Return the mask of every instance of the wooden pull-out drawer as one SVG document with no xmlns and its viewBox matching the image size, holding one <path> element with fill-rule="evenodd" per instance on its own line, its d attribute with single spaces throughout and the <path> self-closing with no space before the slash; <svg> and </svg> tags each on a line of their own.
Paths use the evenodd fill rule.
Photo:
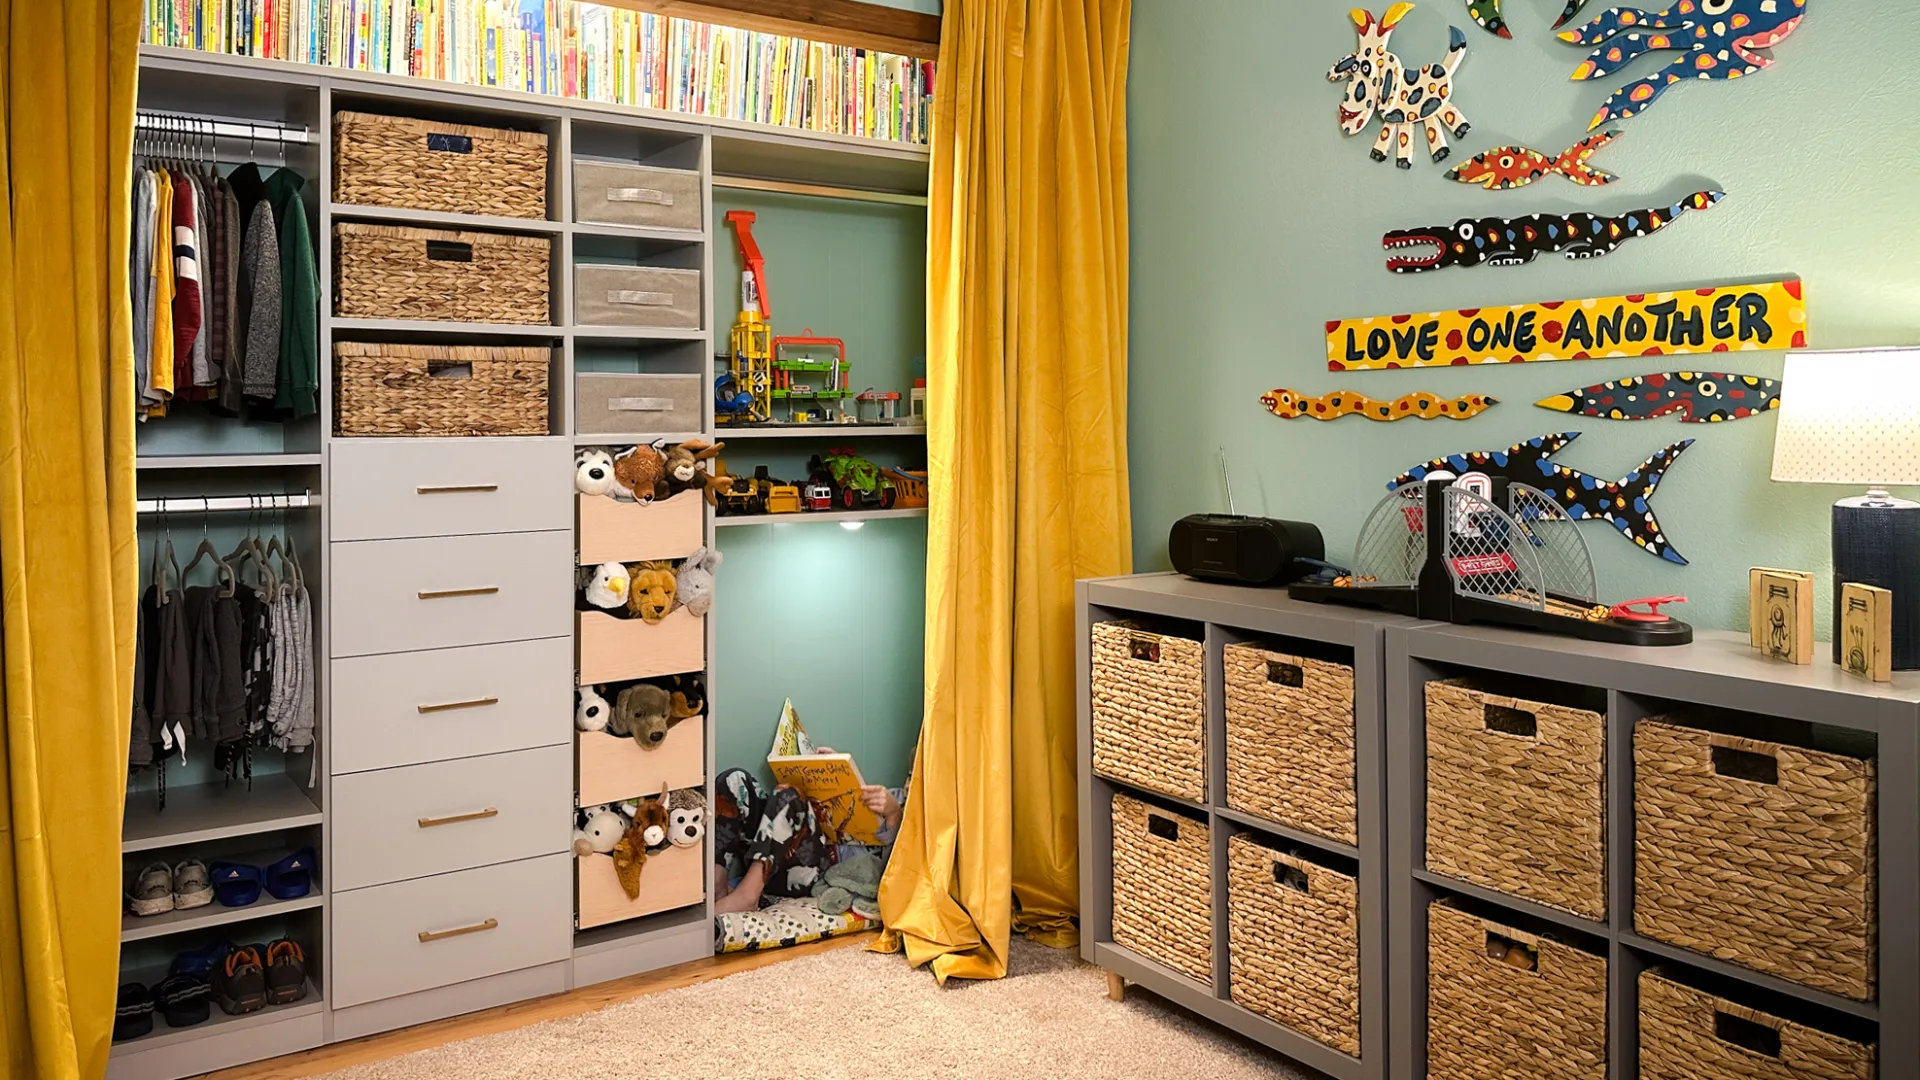
<svg viewBox="0 0 1920 1080">
<path fill-rule="evenodd" d="M 571 739 L 573 657 L 570 639 L 554 639 L 352 658 L 336 661 L 332 668 L 332 772 L 337 775 L 563 744 Z"/>
<path fill-rule="evenodd" d="M 571 531 L 333 543 L 330 585 L 333 656 L 347 657 L 567 636 L 573 604 L 573 548 Z"/>
<path fill-rule="evenodd" d="M 330 448 L 332 469 L 331 538 L 335 541 L 560 530 L 571 528 L 572 451 L 564 438 L 401 438 L 335 439 Z"/>
</svg>

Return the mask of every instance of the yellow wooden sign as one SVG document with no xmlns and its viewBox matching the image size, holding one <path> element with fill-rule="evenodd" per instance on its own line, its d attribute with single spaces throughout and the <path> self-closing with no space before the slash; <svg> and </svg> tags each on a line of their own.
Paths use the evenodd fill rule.
<svg viewBox="0 0 1920 1080">
<path fill-rule="evenodd" d="M 1331 321 L 1327 322 L 1328 370 L 1337 372 L 1806 348 L 1808 334 L 1802 282 L 1796 279 L 1734 286 Z"/>
</svg>

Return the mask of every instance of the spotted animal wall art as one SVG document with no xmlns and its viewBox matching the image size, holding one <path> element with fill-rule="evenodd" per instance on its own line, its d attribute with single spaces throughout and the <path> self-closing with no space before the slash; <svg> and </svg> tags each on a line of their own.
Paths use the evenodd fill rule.
<svg viewBox="0 0 1920 1080">
<path fill-rule="evenodd" d="M 1392 253 L 1385 264 L 1390 271 L 1404 275 L 1454 267 L 1527 265 L 1541 254 L 1559 253 L 1574 261 L 1605 256 L 1629 241 L 1661 231 L 1686 212 L 1708 210 L 1725 197 L 1723 192 L 1701 191 L 1667 208 L 1640 209 L 1609 217 L 1583 212 L 1560 215 L 1534 215 L 1513 219 L 1490 218 L 1463 219 L 1450 226 L 1432 226 L 1387 232 L 1382 240 L 1382 248 Z"/>
<path fill-rule="evenodd" d="M 1453 102 L 1454 76 L 1466 54 L 1466 36 L 1457 28 L 1450 28 L 1450 49 L 1443 63 L 1406 67 L 1387 47 L 1394 28 L 1416 5 L 1398 2 L 1377 17 L 1365 9 L 1356 8 L 1349 13 L 1358 33 L 1357 49 L 1334 65 L 1328 73 L 1329 81 L 1348 84 L 1336 114 L 1345 135 L 1359 135 L 1378 115 L 1382 126 L 1370 154 L 1375 161 L 1385 162 L 1391 152 L 1398 167 L 1410 170 L 1417 136 L 1434 162 L 1444 161 L 1451 153 L 1449 138 L 1465 137 L 1471 126 Z"/>
<path fill-rule="evenodd" d="M 1775 62 L 1765 51 L 1781 43 L 1799 27 L 1804 16 L 1806 0 L 1679 0 L 1673 7 L 1659 13 L 1631 7 L 1612 7 L 1583 26 L 1562 32 L 1559 37 L 1570 44 L 1594 46 L 1588 57 L 1571 74 L 1575 82 L 1609 76 L 1645 54 L 1666 51 L 1680 52 L 1662 71 L 1621 87 L 1606 100 L 1590 123 L 1589 130 L 1645 112 L 1670 89 L 1683 80 L 1733 80 L 1752 75 Z"/>
<path fill-rule="evenodd" d="M 1686 423 L 1721 423 L 1760 415 L 1780 407 L 1780 381 L 1741 373 L 1677 371 L 1625 378 L 1552 395 L 1534 403 L 1545 409 L 1609 420 L 1637 421 L 1677 414 Z"/>
<path fill-rule="evenodd" d="M 1468 0 L 1468 15 L 1482 28 L 1504 39 L 1512 39 L 1512 34 L 1502 13 L 1502 0 Z M 1556 29 L 1567 24 L 1577 17 L 1588 0 L 1567 0 L 1562 13 L 1553 25 Z"/>
<path fill-rule="evenodd" d="M 1619 132 L 1606 132 L 1581 141 L 1555 158 L 1518 145 L 1499 147 L 1477 155 L 1447 173 L 1447 178 L 1463 184 L 1477 184 L 1488 190 L 1508 190 L 1523 187 L 1548 176 L 1559 175 L 1584 186 L 1602 186 L 1613 183 L 1619 177 L 1592 167 L 1588 162 L 1592 155 L 1618 137 Z"/>
<path fill-rule="evenodd" d="M 1283 419 L 1309 418 L 1327 422 L 1349 416 L 1361 416 L 1378 422 L 1391 422 L 1406 419 L 1447 419 L 1464 420 L 1480 414 L 1498 403 L 1498 399 L 1483 394 L 1470 394 L 1451 398 L 1424 392 L 1411 393 L 1390 401 L 1380 401 L 1352 391 L 1339 391 L 1318 397 L 1305 395 L 1289 389 L 1276 388 L 1261 396 L 1261 403 L 1274 415 Z"/>
</svg>

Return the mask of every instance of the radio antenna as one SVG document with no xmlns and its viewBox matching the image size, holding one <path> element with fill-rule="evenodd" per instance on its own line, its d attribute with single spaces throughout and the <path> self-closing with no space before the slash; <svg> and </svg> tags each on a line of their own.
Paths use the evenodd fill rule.
<svg viewBox="0 0 1920 1080">
<path fill-rule="evenodd" d="M 1224 446 L 1217 447 L 1222 469 L 1228 504 L 1228 513 L 1232 515 L 1236 514 L 1231 486 L 1230 471 Z"/>
</svg>

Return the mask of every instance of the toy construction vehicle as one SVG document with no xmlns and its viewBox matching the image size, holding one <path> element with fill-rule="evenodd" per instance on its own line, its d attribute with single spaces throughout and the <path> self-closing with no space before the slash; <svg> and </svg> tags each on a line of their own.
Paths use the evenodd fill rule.
<svg viewBox="0 0 1920 1080">
<path fill-rule="evenodd" d="M 834 507 L 845 510 L 870 509 L 892 509 L 896 501 L 897 494 L 894 482 L 869 460 L 856 454 L 851 449 L 839 448 L 809 460 L 810 484 L 826 484 L 832 489 Z"/>
<path fill-rule="evenodd" d="M 724 516 L 765 514 L 769 512 L 770 497 L 773 489 L 781 483 L 770 477 L 768 466 L 757 466 L 751 477 L 727 473 L 723 463 L 719 463 L 722 473 L 731 476 L 731 483 L 728 488 L 721 492 L 716 512 Z"/>
</svg>

